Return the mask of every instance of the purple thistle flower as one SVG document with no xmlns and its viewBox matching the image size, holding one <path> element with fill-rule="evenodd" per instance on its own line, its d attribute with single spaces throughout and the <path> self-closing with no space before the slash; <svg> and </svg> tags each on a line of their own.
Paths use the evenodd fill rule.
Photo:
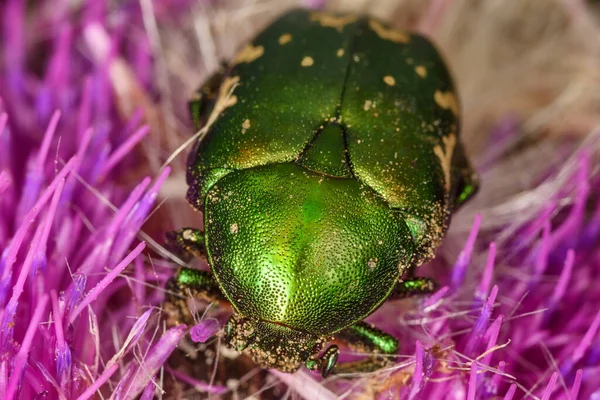
<svg viewBox="0 0 600 400">
<path fill-rule="evenodd" d="M 186 332 L 188 326 L 180 325 L 166 332 L 152 349 L 150 348 L 142 363 L 138 365 L 135 369 L 126 371 L 125 377 L 118 385 L 113 394 L 116 399 L 134 399 L 147 388 L 146 387 L 166 361 L 171 352 L 173 351 Z"/>
<path fill-rule="evenodd" d="M 210 338 L 215 335 L 220 328 L 220 323 L 215 319 L 211 318 L 199 322 L 190 329 L 190 333 L 191 339 L 195 342 L 204 343 Z"/>
<path fill-rule="evenodd" d="M 147 41 L 129 48 L 129 54 L 120 53 L 118 41 L 112 39 L 110 53 L 100 62 L 91 62 L 88 56 L 90 48 L 79 33 L 88 27 L 88 21 L 71 18 L 77 12 L 88 16 L 96 26 L 115 34 L 126 31 L 127 24 L 113 25 L 95 1 L 73 10 L 67 1 L 43 2 L 31 7 L 23 0 L 9 0 L 0 6 L 4 34 L 0 48 L 0 203 L 0 391 L 5 399 L 49 398 L 80 399 L 95 397 L 100 391 L 109 394 L 116 386 L 129 387 L 131 396 L 139 394 L 146 381 L 140 374 L 126 376 L 122 371 L 135 371 L 143 364 L 157 370 L 173 350 L 186 327 L 179 327 L 164 331 L 158 322 L 159 310 L 147 306 L 157 304 L 155 292 L 143 286 L 161 287 L 172 270 L 168 265 L 157 265 L 153 275 L 141 274 L 146 243 L 137 241 L 138 233 L 156 204 L 157 194 L 171 169 L 165 168 L 155 179 L 145 178 L 137 185 L 117 181 L 122 173 L 141 161 L 136 149 L 149 131 L 137 112 L 128 119 L 121 116 L 117 98 L 112 93 L 115 88 L 108 78 L 112 63 L 139 62 L 147 47 Z M 123 16 L 134 17 L 140 13 L 125 11 Z M 146 355 L 141 359 L 133 355 L 140 351 Z M 140 85 L 150 87 L 152 82 L 142 81 Z M 138 280 L 128 280 L 132 273 Z"/>
<path fill-rule="evenodd" d="M 235 390 L 246 396 L 260 390 L 268 398 L 288 389 L 305 399 L 347 397 L 421 399 L 490 399 L 494 398 L 585 399 L 600 394 L 600 382 L 596 377 L 600 363 L 600 293 L 595 286 L 600 260 L 600 202 L 598 198 L 598 132 L 590 134 L 578 151 L 565 143 L 550 153 L 552 161 L 527 174 L 528 187 L 498 206 L 474 204 L 453 219 L 457 223 L 472 222 L 468 236 L 465 229 L 452 231 L 438 258 L 417 272 L 438 278 L 442 289 L 427 298 L 406 300 L 384 305 L 369 321 L 400 338 L 400 349 L 391 366 L 376 372 L 324 379 L 304 370 L 289 375 L 277 371 L 259 372 L 230 351 L 213 351 L 227 308 L 210 307 L 207 317 L 189 330 L 190 338 L 201 351 L 193 361 L 166 361 L 181 341 L 182 352 L 191 349 L 185 325 L 165 329 L 160 309 L 165 282 L 173 273 L 173 265 L 146 252 L 146 245 L 161 256 L 169 255 L 160 245 L 162 230 L 182 225 L 163 223 L 149 234 L 141 231 L 161 199 L 161 187 L 171 185 L 171 168 L 158 168 L 183 141 L 171 134 L 185 117 L 179 87 L 201 80 L 185 70 L 196 71 L 176 51 L 192 58 L 199 52 L 204 66 L 218 64 L 205 55 L 226 54 L 232 40 L 201 40 L 185 48 L 181 33 L 200 14 L 203 22 L 228 7 L 188 0 L 131 2 L 114 5 L 106 1 L 79 2 L 7 0 L 0 7 L 3 34 L 0 51 L 0 387 L 5 398 L 88 399 L 103 393 L 104 397 L 149 399 L 173 386 L 218 396 Z M 523 121 L 512 113 L 498 117 L 485 150 L 475 156 L 484 188 L 509 171 L 499 163 L 522 137 Z M 454 1 L 434 0 L 416 25 L 421 31 L 439 36 L 446 17 L 452 23 Z M 561 5 L 576 25 L 597 32 L 587 19 L 583 2 L 573 1 Z M 304 1 L 297 4 L 327 9 L 327 1 Z M 160 33 L 176 45 L 166 58 L 162 52 L 172 50 L 160 42 Z M 174 177 L 181 176 L 185 163 L 179 160 L 172 165 Z M 212 33 L 210 27 L 194 25 L 195 30 Z M 185 217 L 176 213 L 168 217 L 184 222 Z M 145 177 L 137 177 L 138 166 L 143 166 Z M 463 250 L 451 249 L 459 241 Z"/>
</svg>

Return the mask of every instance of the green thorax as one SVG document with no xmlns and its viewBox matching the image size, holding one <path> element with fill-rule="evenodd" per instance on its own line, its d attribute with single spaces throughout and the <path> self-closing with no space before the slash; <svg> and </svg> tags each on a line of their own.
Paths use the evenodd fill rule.
<svg viewBox="0 0 600 400">
<path fill-rule="evenodd" d="M 335 178 L 312 172 L 293 163 L 286 163 L 232 172 L 214 185 L 206 198 L 205 209 L 206 241 L 210 265 L 217 281 L 239 314 L 282 324 L 298 330 L 319 334 L 332 333 L 368 316 L 390 293 L 400 272 L 399 266 L 406 266 L 413 253 L 413 246 L 408 228 L 399 214 L 391 209 L 373 190 L 353 179 Z"/>
</svg>

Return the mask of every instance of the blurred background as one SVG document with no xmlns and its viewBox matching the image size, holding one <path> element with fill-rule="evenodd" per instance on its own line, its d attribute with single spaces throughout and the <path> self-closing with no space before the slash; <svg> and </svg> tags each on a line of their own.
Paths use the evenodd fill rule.
<svg viewBox="0 0 600 400">
<path fill-rule="evenodd" d="M 4 0 L 0 6 L 2 29 L 0 58 L 0 224 L 2 325 L 0 387 L 13 398 L 161 398 L 166 399 L 243 398 L 480 399 L 502 398 L 585 399 L 600 395 L 598 374 L 600 291 L 595 288 L 599 272 L 598 142 L 600 115 L 600 7 L 595 2 L 580 0 L 454 0 L 238 1 L 232 0 L 46 1 Z M 439 47 L 454 77 L 462 110 L 462 138 L 481 179 L 480 193 L 454 217 L 450 231 L 435 260 L 418 271 L 436 277 L 443 288 L 436 297 L 395 302 L 383 306 L 369 321 L 401 337 L 402 345 L 393 367 L 379 373 L 324 380 L 303 370 L 293 375 L 258 370 L 249 359 L 223 347 L 217 337 L 202 345 L 191 340 L 185 328 L 167 327 L 161 307 L 165 283 L 178 267 L 163 246 L 165 232 L 185 226 L 202 226 L 202 218 L 185 200 L 186 141 L 195 133 L 186 106 L 194 91 L 247 41 L 279 15 L 295 6 L 372 15 L 396 28 L 424 33 Z M 204 317 L 222 321 L 230 310 L 212 305 Z"/>
</svg>

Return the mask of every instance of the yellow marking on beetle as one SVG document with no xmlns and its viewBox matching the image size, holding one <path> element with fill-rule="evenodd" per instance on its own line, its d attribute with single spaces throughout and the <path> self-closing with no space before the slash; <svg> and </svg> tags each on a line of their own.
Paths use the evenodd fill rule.
<svg viewBox="0 0 600 400">
<path fill-rule="evenodd" d="M 434 99 L 437 104 L 442 108 L 451 110 L 454 115 L 457 116 L 459 112 L 457 102 L 453 92 L 443 92 L 438 90 L 434 94 Z"/>
<path fill-rule="evenodd" d="M 163 170 L 187 147 L 197 141 L 202 141 L 209 130 L 224 110 L 236 104 L 237 102 L 237 97 L 233 93 L 238 85 L 240 80 L 240 76 L 226 77 L 219 88 L 218 96 L 215 102 L 212 110 L 209 115 L 205 125 L 186 141 L 170 155 L 160 169 Z"/>
<path fill-rule="evenodd" d="M 420 66 L 415 67 L 415 71 L 421 78 L 425 78 L 427 75 L 427 69 L 422 65 L 418 65 Z"/>
<path fill-rule="evenodd" d="M 383 39 L 389 40 L 398 43 L 407 43 L 410 41 L 410 37 L 405 33 L 391 29 L 387 28 L 383 24 L 376 20 L 371 19 L 369 22 L 369 26 L 377 35 Z"/>
<path fill-rule="evenodd" d="M 278 42 L 280 45 L 284 45 L 288 43 L 292 40 L 292 35 L 288 33 L 281 35 L 278 40 Z"/>
<path fill-rule="evenodd" d="M 322 12 L 312 12 L 311 15 L 311 21 L 317 21 L 321 26 L 334 28 L 341 32 L 344 27 L 348 24 L 356 21 L 356 16 L 352 15 L 338 16 Z"/>
<path fill-rule="evenodd" d="M 448 136 L 442 137 L 442 140 L 444 148 L 442 150 L 442 146 L 438 145 L 434 146 L 434 153 L 438 158 L 444 174 L 445 184 L 446 191 L 449 192 L 451 181 L 450 183 L 451 175 L 451 163 L 454 150 L 456 143 L 456 136 L 454 133 L 450 133 Z"/>
<path fill-rule="evenodd" d="M 225 78 L 219 90 L 219 94 L 212 112 L 209 118 L 210 125 L 224 110 L 236 104 L 237 102 L 237 96 L 233 95 L 233 91 L 239 82 L 240 78 L 239 76 Z"/>
<path fill-rule="evenodd" d="M 238 53 L 236 55 L 232 61 L 232 64 L 235 65 L 242 63 L 249 63 L 261 57 L 264 53 L 264 47 L 260 45 L 258 46 L 254 46 L 251 44 L 249 44 L 245 47 Z"/>
<path fill-rule="evenodd" d="M 305 56 L 302 60 L 301 62 L 301 66 L 306 67 L 312 66 L 314 63 L 314 62 L 313 58 L 309 56 Z"/>
<path fill-rule="evenodd" d="M 395 79 L 391 76 L 388 75 L 383 78 L 383 81 L 389 86 L 395 86 Z"/>
<path fill-rule="evenodd" d="M 343 48 L 339 48 L 341 49 L 338 49 L 336 53 L 337 57 L 342 57 L 344 55 L 345 51 Z"/>
<path fill-rule="evenodd" d="M 242 134 L 245 134 L 247 130 L 251 127 L 250 121 L 249 119 L 245 119 L 245 120 L 242 124 Z"/>
</svg>

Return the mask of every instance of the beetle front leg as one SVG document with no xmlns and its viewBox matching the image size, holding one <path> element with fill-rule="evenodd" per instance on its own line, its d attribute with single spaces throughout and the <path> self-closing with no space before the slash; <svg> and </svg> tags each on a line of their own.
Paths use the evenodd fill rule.
<svg viewBox="0 0 600 400">
<path fill-rule="evenodd" d="M 189 309 L 187 302 L 189 298 L 205 300 L 211 302 L 226 302 L 227 300 L 222 293 L 220 288 L 210 272 L 182 267 L 178 271 L 177 275 L 169 280 L 166 287 L 167 293 L 165 305 L 166 312 L 169 315 L 170 325 L 176 325 L 183 322 L 189 324 L 193 322 L 193 316 Z"/>
<path fill-rule="evenodd" d="M 305 362 L 306 368 L 310 370 L 319 370 L 321 374 L 324 378 L 328 376 L 333 370 L 337 362 L 339 351 L 337 345 L 330 345 L 323 353 L 320 357 L 311 358 Z"/>
<path fill-rule="evenodd" d="M 176 231 L 166 233 L 167 245 L 176 255 L 185 261 L 189 261 L 193 257 L 198 257 L 206 260 L 206 251 L 204 243 L 204 233 L 198 229 L 190 228 L 183 228 Z"/>
<path fill-rule="evenodd" d="M 412 297 L 418 295 L 430 294 L 436 291 L 437 287 L 437 283 L 433 279 L 425 277 L 417 277 L 403 280 L 399 280 L 394 289 L 389 297 L 390 300 L 406 298 Z"/>
<path fill-rule="evenodd" d="M 369 354 L 367 358 L 363 360 L 338 364 L 333 367 L 332 371 L 334 374 L 364 372 L 371 372 L 386 366 L 391 362 L 388 356 L 395 354 L 398 348 L 398 342 L 396 338 L 389 334 L 375 327 L 364 322 L 359 322 L 341 331 L 334 336 L 335 339 L 345 344 L 350 348 L 356 351 Z"/>
</svg>

